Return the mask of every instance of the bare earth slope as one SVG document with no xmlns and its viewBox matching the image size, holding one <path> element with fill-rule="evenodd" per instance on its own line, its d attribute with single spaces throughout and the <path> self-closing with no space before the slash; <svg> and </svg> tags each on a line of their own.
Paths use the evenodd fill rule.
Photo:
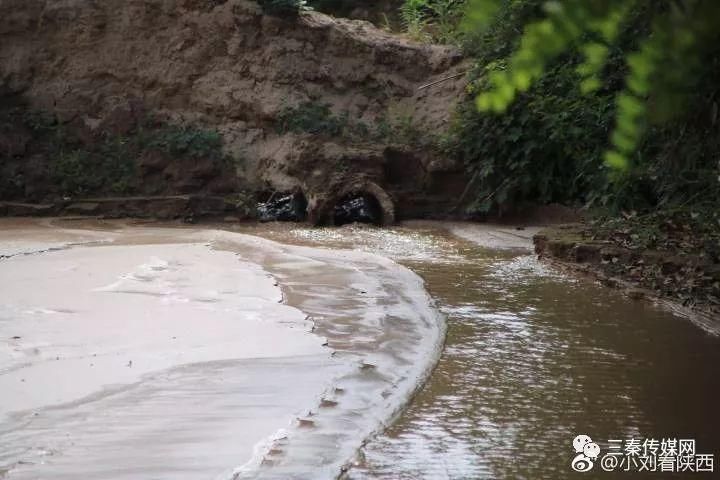
<svg viewBox="0 0 720 480">
<path fill-rule="evenodd" d="M 243 161 L 238 173 L 256 187 L 266 181 L 272 188 L 289 190 L 298 187 L 306 192 L 311 204 L 321 210 L 323 202 L 351 182 L 361 189 L 370 181 L 386 189 L 397 203 L 413 205 L 412 192 L 429 191 L 439 182 L 457 182 L 458 166 L 424 152 L 413 152 L 393 144 L 393 139 L 351 139 L 299 133 L 278 133 L 277 122 L 282 109 L 310 102 L 329 105 L 335 115 L 344 115 L 353 122 L 374 125 L 383 119 L 412 118 L 413 128 L 423 132 L 440 133 L 445 126 L 454 101 L 462 87 L 462 78 L 422 90 L 417 87 L 459 72 L 460 53 L 449 47 L 420 45 L 378 29 L 364 21 L 336 19 L 317 12 L 305 12 L 295 22 L 263 15 L 257 3 L 243 0 L 0 0 L 0 95 L 19 95 L 34 107 L 55 112 L 61 120 L 91 130 L 100 128 L 124 132 L 150 111 L 175 122 L 191 122 L 216 128 L 222 133 L 228 150 Z M 392 178 L 392 170 L 406 172 L 403 179 Z"/>
</svg>

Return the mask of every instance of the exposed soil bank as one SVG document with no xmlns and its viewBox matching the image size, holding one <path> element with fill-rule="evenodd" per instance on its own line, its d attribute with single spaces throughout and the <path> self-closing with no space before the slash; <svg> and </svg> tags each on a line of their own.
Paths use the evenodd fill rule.
<svg viewBox="0 0 720 480">
<path fill-rule="evenodd" d="M 172 196 L 91 198 L 75 200 L 69 199 L 40 204 L 13 202 L 0 202 L 0 216 L 19 217 L 48 217 L 61 215 L 68 216 L 92 217 L 108 219 L 117 218 L 144 218 L 166 220 L 180 219 L 191 222 L 197 219 L 210 218 L 227 218 L 229 222 L 254 218 L 256 205 L 252 196 L 240 195 L 217 196 L 199 195 L 174 195 Z"/>
<path fill-rule="evenodd" d="M 693 228 L 683 222 L 653 223 L 652 248 L 642 243 L 648 241 L 646 231 L 637 220 L 619 220 L 614 220 L 614 228 L 600 228 L 596 225 L 584 224 L 567 224 L 544 229 L 534 237 L 535 251 L 543 259 L 550 261 L 559 267 L 591 276 L 610 286 L 618 287 L 633 298 L 646 298 L 660 302 L 674 311 L 716 330 L 720 324 L 720 260 L 717 255 L 718 250 L 717 241 L 712 235 L 703 233 L 703 229 Z"/>
<path fill-rule="evenodd" d="M 418 87 L 462 70 L 458 50 L 449 47 L 420 45 L 378 29 L 367 22 L 336 19 L 317 12 L 303 13 L 295 22 L 264 15 L 255 2 L 243 0 L 198 1 L 194 0 L 73 1 L 13 0 L 0 3 L 0 110 L 13 104 L 23 105 L 22 118 L 39 119 L 37 112 L 51 115 L 72 141 L 60 148 L 38 149 L 37 122 L 0 122 L 0 170 L 14 196 L 0 199 L 42 204 L 42 195 L 59 193 L 51 174 L 60 160 L 73 175 L 86 173 L 97 164 L 97 176 L 106 175 L 107 158 L 120 157 L 123 172 L 132 171 L 130 178 L 106 179 L 104 190 L 91 195 L 118 195 L 112 189 L 129 190 L 132 195 L 223 194 L 245 189 L 252 191 L 303 191 L 309 203 L 309 215 L 319 223 L 348 192 L 389 198 L 399 219 L 447 212 L 466 181 L 461 165 L 410 141 L 444 131 L 464 85 L 462 77 L 419 91 Z M 171 141 L 196 138 L 178 126 L 210 130 L 219 134 L 232 166 L 214 164 L 203 152 L 190 159 L 161 151 L 168 138 L 149 142 L 153 149 L 125 148 L 146 133 L 147 119 L 170 126 Z"/>
</svg>

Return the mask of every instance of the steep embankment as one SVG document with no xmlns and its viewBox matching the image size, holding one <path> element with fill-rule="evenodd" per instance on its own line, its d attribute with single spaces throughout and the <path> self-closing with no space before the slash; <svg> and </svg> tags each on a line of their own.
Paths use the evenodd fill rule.
<svg viewBox="0 0 720 480">
<path fill-rule="evenodd" d="M 217 130 L 224 141 L 224 151 L 233 157 L 242 182 L 230 189 L 302 190 L 310 202 L 309 214 L 318 221 L 339 197 L 350 191 L 368 191 L 401 215 L 429 214 L 428 196 L 439 190 L 439 186 L 462 185 L 462 175 L 457 166 L 422 149 L 422 139 L 443 131 L 462 81 L 445 82 L 430 89 L 417 90 L 419 86 L 455 72 L 452 68 L 461 59 L 454 48 L 416 44 L 380 30 L 363 21 L 339 20 L 316 12 L 303 13 L 296 21 L 263 15 L 256 3 L 242 0 L 5 0 L 0 2 L 0 93 L 6 101 L 20 99 L 34 109 L 53 113 L 70 134 L 90 142 L 109 135 L 133 135 L 148 117 L 168 124 L 196 125 Z M 0 131 L 6 167 L 13 159 L 23 159 L 32 137 L 7 127 Z M 183 189 L 170 186 L 161 193 L 194 193 L 207 189 L 183 178 Z M 45 152 L 35 163 L 52 166 L 53 152 Z M 65 194 L 60 187 L 37 193 L 36 197 Z M 139 181 L 133 193 L 150 194 L 144 186 L 153 181 Z M 172 161 L 151 162 L 165 174 Z M 23 177 L 23 167 L 15 160 L 13 174 Z M 225 176 L 223 168 L 212 171 L 210 176 Z"/>
</svg>

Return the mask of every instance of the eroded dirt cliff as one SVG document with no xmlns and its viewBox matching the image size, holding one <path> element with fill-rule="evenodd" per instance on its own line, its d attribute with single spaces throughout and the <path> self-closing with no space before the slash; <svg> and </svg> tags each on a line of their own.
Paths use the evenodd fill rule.
<svg viewBox="0 0 720 480">
<path fill-rule="evenodd" d="M 171 125 L 196 125 L 217 130 L 224 140 L 224 151 L 233 158 L 238 179 L 234 188 L 249 188 L 256 191 L 301 190 L 308 198 L 310 216 L 320 222 L 338 198 L 352 191 L 380 192 L 399 216 L 416 216 L 441 212 L 452 204 L 446 192 L 461 189 L 465 178 L 457 164 L 431 151 L 426 140 L 443 132 L 464 82 L 459 78 L 424 89 L 418 88 L 462 71 L 460 54 L 451 47 L 420 45 L 381 30 L 367 22 L 333 18 L 317 12 L 305 12 L 295 22 L 263 14 L 256 3 L 243 0 L 0 0 L 0 94 L 5 98 L 22 99 L 30 108 L 52 113 L 79 138 L 129 134 L 150 118 Z M 31 148 L 28 142 L 5 141 L 5 164 L 23 157 Z M 163 193 L 193 193 L 186 174 L 179 189 L 171 182 Z M 3 136 L 17 139 L 18 132 L 7 126 Z M 149 193 L 144 186 L 153 182 L 139 182 L 135 193 Z M 202 191 L 209 182 L 195 187 Z M 222 168 L 215 174 L 228 175 Z"/>
</svg>

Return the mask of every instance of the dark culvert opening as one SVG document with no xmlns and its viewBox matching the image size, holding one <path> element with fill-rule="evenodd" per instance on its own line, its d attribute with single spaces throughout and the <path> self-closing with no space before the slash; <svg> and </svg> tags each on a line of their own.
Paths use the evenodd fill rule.
<svg viewBox="0 0 720 480">
<path fill-rule="evenodd" d="M 307 214 L 308 201 L 302 192 L 290 193 L 278 193 L 276 192 L 269 195 L 266 201 L 258 203 L 257 209 L 258 213 L 258 220 L 262 222 L 280 221 L 283 222 L 302 222 L 306 220 Z"/>
<path fill-rule="evenodd" d="M 354 192 L 343 197 L 337 202 L 333 212 L 333 224 L 339 226 L 351 223 L 364 223 L 378 225 L 383 225 L 383 213 L 382 208 L 379 202 L 373 195 L 362 192 Z"/>
</svg>

